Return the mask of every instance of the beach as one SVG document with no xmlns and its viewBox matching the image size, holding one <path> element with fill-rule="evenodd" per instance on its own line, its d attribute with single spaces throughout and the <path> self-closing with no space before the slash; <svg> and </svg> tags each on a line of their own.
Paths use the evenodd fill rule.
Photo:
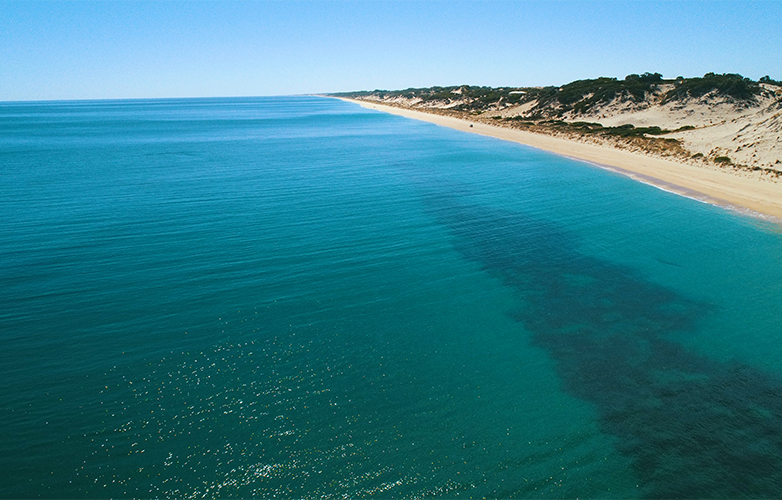
<svg viewBox="0 0 782 500">
<path fill-rule="evenodd" d="M 600 145 L 580 143 L 571 140 L 435 114 L 359 100 L 339 98 L 366 108 L 433 123 L 445 127 L 523 144 L 621 173 L 639 181 L 697 200 L 748 214 L 782 221 L 782 183 L 755 177 L 741 176 L 730 172 L 709 169 L 666 159 L 647 156 Z"/>
</svg>

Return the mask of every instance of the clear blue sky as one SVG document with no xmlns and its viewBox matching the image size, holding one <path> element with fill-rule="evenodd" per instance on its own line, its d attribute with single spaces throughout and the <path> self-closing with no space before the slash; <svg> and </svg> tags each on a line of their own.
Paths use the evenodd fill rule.
<svg viewBox="0 0 782 500">
<path fill-rule="evenodd" d="M 405 2 L 363 1 L 245 1 L 79 2 L 57 1 L 32 2 L 0 0 L 0 100 L 274 95 L 465 84 L 499 86 L 551 85 L 600 76 L 623 77 L 629 73 L 660 72 L 666 77 L 701 76 L 708 71 L 739 73 L 754 79 L 767 75 L 782 81 L 782 1 L 595 1 L 583 0 L 438 2 L 425 0 Z"/>
</svg>

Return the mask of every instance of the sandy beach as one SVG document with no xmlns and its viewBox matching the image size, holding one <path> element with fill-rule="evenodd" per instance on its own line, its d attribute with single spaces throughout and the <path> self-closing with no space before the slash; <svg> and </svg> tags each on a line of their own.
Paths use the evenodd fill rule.
<svg viewBox="0 0 782 500">
<path fill-rule="evenodd" d="M 708 203 L 756 216 L 764 216 L 782 224 L 782 183 L 737 175 L 727 172 L 708 169 L 660 158 L 656 158 L 603 146 L 581 143 L 565 139 L 445 116 L 358 100 L 340 98 L 346 101 L 355 103 L 367 108 L 428 122 L 458 130 L 515 142 L 586 162 L 598 167 L 621 173 L 639 181 L 685 196 Z"/>
</svg>

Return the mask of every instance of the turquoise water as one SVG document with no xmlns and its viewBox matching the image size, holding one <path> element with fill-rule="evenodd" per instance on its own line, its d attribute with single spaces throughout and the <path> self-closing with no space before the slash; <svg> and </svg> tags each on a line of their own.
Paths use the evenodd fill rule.
<svg viewBox="0 0 782 500">
<path fill-rule="evenodd" d="M 779 226 L 683 198 L 606 171 L 526 147 L 412 121 L 323 97 L 0 103 L 0 416 L 0 496 L 7 498 L 203 497 L 376 498 L 471 497 L 725 498 L 782 496 L 782 237 Z"/>
</svg>

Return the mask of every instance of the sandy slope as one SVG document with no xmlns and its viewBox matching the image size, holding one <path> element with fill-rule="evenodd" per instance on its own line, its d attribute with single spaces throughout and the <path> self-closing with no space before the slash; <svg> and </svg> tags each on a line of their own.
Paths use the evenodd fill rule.
<svg viewBox="0 0 782 500">
<path fill-rule="evenodd" d="M 572 120 L 594 121 L 608 127 L 629 124 L 639 127 L 657 126 L 664 129 L 675 130 L 684 126 L 696 127 L 692 130 L 668 134 L 664 136 L 681 140 L 684 147 L 693 154 L 701 153 L 706 159 L 718 156 L 727 156 L 736 163 L 754 167 L 782 170 L 782 102 L 778 101 L 782 91 L 777 87 L 763 85 L 768 94 L 758 96 L 755 103 L 740 105 L 728 99 L 722 99 L 708 95 L 700 99 L 694 98 L 681 102 L 659 103 L 652 96 L 641 106 L 635 107 L 622 103 L 613 102 L 584 115 L 566 117 Z"/>
<path fill-rule="evenodd" d="M 480 123 L 409 109 L 385 105 L 375 102 L 345 99 L 364 107 L 433 123 L 455 129 L 516 142 L 573 158 L 582 160 L 623 173 L 635 179 L 702 201 L 742 211 L 749 211 L 773 217 L 782 222 L 782 183 L 768 181 L 756 176 L 742 176 L 726 171 L 703 168 L 695 165 L 647 156 L 602 145 L 590 144 L 503 127 Z M 649 125 L 658 125 L 649 114 Z M 779 115 L 774 119 L 779 125 Z"/>
</svg>

